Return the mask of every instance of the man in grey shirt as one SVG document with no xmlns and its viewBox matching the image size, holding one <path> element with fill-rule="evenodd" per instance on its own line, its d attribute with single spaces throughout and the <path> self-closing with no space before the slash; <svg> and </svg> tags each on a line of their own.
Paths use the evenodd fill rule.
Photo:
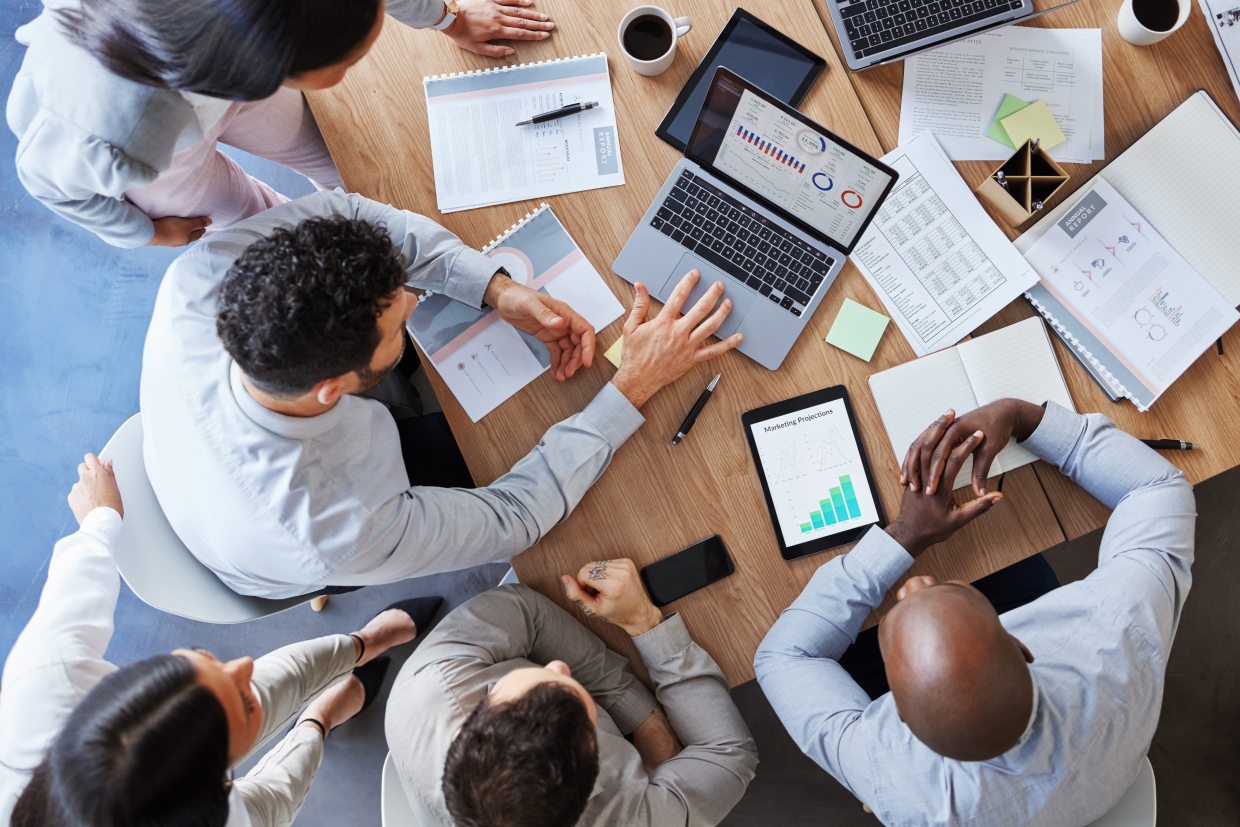
<svg viewBox="0 0 1240 827">
<path fill-rule="evenodd" d="M 388 701 L 385 723 L 389 748 L 419 825 L 478 827 L 524 824 L 546 827 L 646 825 L 653 827 L 718 824 L 739 800 L 756 772 L 757 751 L 717 665 L 689 636 L 679 613 L 664 617 L 648 600 L 631 560 L 593 562 L 564 582 L 567 593 L 587 615 L 620 626 L 631 636 L 655 688 L 654 695 L 633 675 L 628 663 L 553 602 L 523 585 L 501 587 L 480 595 L 448 615 L 401 669 Z"/>
<path fill-rule="evenodd" d="M 718 282 L 682 318 L 679 313 L 698 275 L 690 273 L 658 316 L 647 321 L 649 295 L 641 286 L 627 324 L 624 365 L 584 411 L 550 428 L 540 443 L 508 473 L 482 489 L 411 487 L 404 457 L 419 454 L 423 446 L 402 444 L 394 418 L 380 402 L 357 395 L 380 383 L 402 356 L 406 321 L 417 303 L 404 284 L 430 289 L 477 308 L 485 302 L 516 327 L 548 345 L 555 377 L 565 379 L 593 359 L 594 330 L 568 305 L 510 280 L 488 259 L 427 218 L 342 192 L 315 194 L 271 209 L 207 239 L 172 263 L 159 290 L 144 352 L 141 385 L 145 464 L 152 486 L 174 530 L 194 555 L 239 593 L 279 598 L 335 587 L 370 585 L 507 559 L 534 544 L 569 513 L 610 462 L 612 455 L 644 421 L 637 408 L 690 367 L 736 346 L 741 336 L 706 345 L 730 308 Z"/>
<path fill-rule="evenodd" d="M 1191 582 L 1195 513 L 1192 489 L 1178 469 L 1099 414 L 1081 416 L 1050 402 L 1043 407 L 1008 398 L 979 408 L 954 421 L 950 410 L 910 447 L 901 474 L 905 489 L 899 516 L 885 531 L 874 528 L 848 553 L 825 564 L 767 635 L 754 659 L 758 680 L 784 724 L 802 750 L 870 807 L 883 825 L 1078 826 L 1095 821 L 1118 801 L 1136 777 L 1157 726 L 1169 651 Z M 918 556 L 1003 499 L 984 487 L 992 459 L 1013 437 L 1114 510 L 1102 540 L 1096 572 L 998 617 L 988 600 L 970 584 L 914 576 L 897 591 L 898 603 L 880 623 L 878 639 L 891 691 L 872 701 L 838 662 L 868 616 Z M 974 500 L 958 507 L 951 496 L 951 482 L 974 448 Z"/>
</svg>

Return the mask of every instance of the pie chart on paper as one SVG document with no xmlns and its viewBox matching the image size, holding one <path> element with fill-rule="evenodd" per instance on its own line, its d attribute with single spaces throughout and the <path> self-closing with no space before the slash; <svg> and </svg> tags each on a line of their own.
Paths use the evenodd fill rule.
<svg viewBox="0 0 1240 827">
<path fill-rule="evenodd" d="M 529 284 L 533 277 L 533 265 L 525 253 L 513 247 L 497 247 L 487 255 L 499 266 L 504 268 L 513 280 L 524 285 Z"/>
</svg>

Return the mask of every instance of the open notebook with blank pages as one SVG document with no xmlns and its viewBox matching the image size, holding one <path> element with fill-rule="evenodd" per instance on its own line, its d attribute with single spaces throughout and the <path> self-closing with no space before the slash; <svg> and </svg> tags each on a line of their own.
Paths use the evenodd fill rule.
<svg viewBox="0 0 1240 827">
<path fill-rule="evenodd" d="M 1075 411 L 1075 409 L 1042 320 L 1037 316 L 871 376 L 869 384 L 897 461 L 901 465 L 911 443 L 950 407 L 959 416 L 998 399 L 1016 398 L 1039 404 L 1049 400 Z M 996 458 L 988 472 L 993 477 L 1029 463 L 1038 458 L 1011 440 Z M 973 466 L 971 457 L 959 472 L 952 489 L 969 485 Z"/>
<path fill-rule="evenodd" d="M 437 204 L 441 213 L 625 184 L 606 54 L 591 55 L 424 78 Z M 516 126 L 517 122 L 573 104 L 597 101 L 597 107 L 541 124 Z"/>
<path fill-rule="evenodd" d="M 1235 230 L 1235 210 L 1228 207 L 1240 192 L 1240 133 L 1205 90 L 1194 93 L 1078 190 L 1085 194 L 1099 177 L 1106 180 L 1199 273 L 1234 306 L 1240 305 L 1240 247 Z M 1025 296 L 1046 317 L 1057 333 L 1113 400 L 1123 397 L 1125 388 L 1139 388 L 1139 380 L 1039 282 Z M 1018 251 L 1026 253 L 1078 200 L 1069 197 L 1013 242 Z"/>
</svg>

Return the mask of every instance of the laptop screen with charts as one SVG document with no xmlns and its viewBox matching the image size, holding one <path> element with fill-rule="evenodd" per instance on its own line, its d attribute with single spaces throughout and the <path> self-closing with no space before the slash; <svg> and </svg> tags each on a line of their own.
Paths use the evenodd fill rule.
<svg viewBox="0 0 1240 827">
<path fill-rule="evenodd" d="M 894 183 L 898 173 L 723 67 L 718 69 L 686 149 L 686 156 L 771 209 L 775 214 L 849 255 Z"/>
</svg>

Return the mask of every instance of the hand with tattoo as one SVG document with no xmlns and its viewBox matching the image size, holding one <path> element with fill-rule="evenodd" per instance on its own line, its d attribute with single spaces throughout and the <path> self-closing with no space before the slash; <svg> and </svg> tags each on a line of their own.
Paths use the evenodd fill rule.
<svg viewBox="0 0 1240 827">
<path fill-rule="evenodd" d="M 641 583 L 637 568 L 630 559 L 618 559 L 592 562 L 582 567 L 575 579 L 566 575 L 561 578 L 567 595 L 587 617 L 603 620 L 622 627 L 630 636 L 635 637 L 662 623 L 663 615 L 650 601 Z"/>
</svg>

